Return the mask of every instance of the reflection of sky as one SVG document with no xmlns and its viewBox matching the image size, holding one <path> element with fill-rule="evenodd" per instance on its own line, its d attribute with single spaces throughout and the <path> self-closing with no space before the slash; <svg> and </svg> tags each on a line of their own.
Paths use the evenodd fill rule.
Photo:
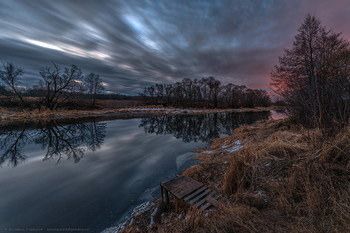
<svg viewBox="0 0 350 233">
<path fill-rule="evenodd" d="M 287 118 L 287 115 L 285 113 L 272 110 L 271 111 L 271 115 L 270 117 L 275 120 L 283 119 Z"/>
<path fill-rule="evenodd" d="M 117 91 L 127 94 L 136 94 L 142 91 L 144 86 L 157 82 L 162 83 L 176 82 L 185 77 L 199 77 L 213 75 L 223 82 L 232 82 L 239 85 L 244 84 L 254 88 L 268 88 L 270 72 L 285 48 L 290 47 L 294 36 L 306 13 L 314 14 L 322 20 L 323 24 L 337 32 L 343 32 L 346 38 L 350 38 L 348 23 L 350 19 L 348 0 L 306 0 L 302 1 L 276 0 L 255 1 L 231 0 L 216 0 L 166 1 L 162 0 L 148 1 L 126 0 L 122 1 L 104 0 L 97 1 L 79 0 L 72 1 L 68 0 L 54 1 L 41 0 L 31 1 L 20 0 L 12 1 L 0 1 L 0 47 L 1 55 L 0 62 L 12 61 L 23 67 L 26 73 L 26 83 L 34 84 L 33 80 L 38 80 L 38 73 L 41 68 L 53 61 L 61 65 L 77 64 L 87 72 L 93 71 L 99 73 L 106 83 L 106 91 Z"/>
<path fill-rule="evenodd" d="M 27 145 L 24 149 L 28 158 L 25 162 L 14 168 L 6 167 L 0 168 L 0 182 L 1 186 L 0 193 L 0 226 L 31 227 L 73 227 L 90 228 L 92 232 L 96 232 L 114 223 L 126 210 L 147 198 L 145 191 L 158 186 L 159 182 L 173 176 L 178 173 L 177 167 L 185 163 L 190 157 L 187 153 L 206 145 L 202 143 L 185 143 L 180 139 L 176 139 L 170 135 L 163 135 L 145 134 L 143 128 L 138 128 L 139 119 L 108 121 L 107 126 L 107 134 L 100 150 L 93 152 L 87 151 L 79 163 L 75 163 L 71 160 L 62 159 L 60 163 L 56 165 L 56 160 L 41 161 L 44 152 L 39 145 Z"/>
</svg>

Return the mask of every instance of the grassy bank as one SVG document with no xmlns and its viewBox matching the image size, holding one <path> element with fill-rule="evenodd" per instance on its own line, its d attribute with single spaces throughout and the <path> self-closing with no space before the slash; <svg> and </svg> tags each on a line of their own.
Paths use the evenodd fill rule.
<svg viewBox="0 0 350 233">
<path fill-rule="evenodd" d="M 206 212 L 193 209 L 183 203 L 176 202 L 166 207 L 159 202 L 150 210 L 135 218 L 130 225 L 126 224 L 123 232 L 294 232 L 350 232 L 350 128 L 345 128 L 337 136 L 325 138 L 318 129 L 307 130 L 292 124 L 286 120 L 269 121 L 236 129 L 233 136 L 217 139 L 212 142 L 211 148 L 200 152 L 199 164 L 188 169 L 183 173 L 222 193 L 223 197 L 219 201 L 219 207 L 210 212 Z"/>
<path fill-rule="evenodd" d="M 37 119 L 69 118 L 77 118 L 82 117 L 112 115 L 118 116 L 125 115 L 138 115 L 142 114 L 143 116 L 148 115 L 159 115 L 196 114 L 218 113 L 223 112 L 252 112 L 267 111 L 276 109 L 280 109 L 278 107 L 258 108 L 229 109 L 184 109 L 169 107 L 164 107 L 160 105 L 155 106 L 139 106 L 135 107 L 113 108 L 102 107 L 98 109 L 92 110 L 78 110 L 60 109 L 52 111 L 47 109 L 40 110 L 36 109 L 29 111 L 24 110 L 22 111 L 17 111 L 9 110 L 4 108 L 0 108 L 0 122 L 17 121 L 23 121 Z"/>
</svg>

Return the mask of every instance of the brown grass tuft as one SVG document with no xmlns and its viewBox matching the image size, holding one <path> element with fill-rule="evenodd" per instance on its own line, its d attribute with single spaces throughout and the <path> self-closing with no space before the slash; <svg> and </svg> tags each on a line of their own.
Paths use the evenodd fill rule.
<svg viewBox="0 0 350 233">
<path fill-rule="evenodd" d="M 325 138 L 319 130 L 307 130 L 291 124 L 288 120 L 277 120 L 249 126 L 244 126 L 236 130 L 233 136 L 213 140 L 211 148 L 200 152 L 199 164 L 187 170 L 185 174 L 222 193 L 223 197 L 219 201 L 219 207 L 207 213 L 193 209 L 181 208 L 176 211 L 165 211 L 165 215 L 161 217 L 151 232 L 350 232 L 350 127 L 345 129 L 336 136 Z M 226 151 L 230 146 L 235 145 L 239 141 L 244 148 L 234 152 Z"/>
<path fill-rule="evenodd" d="M 300 129 L 296 131 L 284 130 L 277 126 L 278 131 L 269 133 L 271 125 L 265 124 L 265 133 L 255 132 L 255 136 L 246 143 L 244 149 L 231 159 L 230 168 L 225 177 L 224 187 L 227 194 L 233 194 L 236 201 L 242 203 L 242 194 L 247 193 L 254 194 L 263 193 L 266 203 L 265 208 L 270 208 L 275 210 L 293 223 L 288 226 L 292 232 L 350 232 L 350 198 L 349 194 L 350 188 L 350 172 L 348 171 L 350 163 L 350 145 L 349 128 L 333 138 L 320 138 L 321 133 L 317 130 L 307 131 Z M 246 130 L 240 130 L 246 135 Z M 256 204 L 249 203 L 250 207 Z"/>
</svg>

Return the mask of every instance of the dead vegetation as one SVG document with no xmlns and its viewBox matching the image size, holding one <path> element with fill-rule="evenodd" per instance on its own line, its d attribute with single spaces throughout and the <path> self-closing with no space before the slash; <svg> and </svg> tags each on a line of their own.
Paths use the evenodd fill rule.
<svg viewBox="0 0 350 233">
<path fill-rule="evenodd" d="M 178 109 L 171 107 L 164 108 L 162 105 L 150 105 L 146 106 L 142 105 L 141 106 L 135 105 L 135 107 L 131 107 L 132 104 L 138 103 L 130 101 L 125 103 L 124 108 L 120 101 L 114 100 L 109 102 L 103 102 L 97 101 L 98 108 L 94 109 L 63 109 L 63 108 L 52 110 L 42 106 L 40 109 L 27 110 L 23 110 L 3 108 L 0 107 L 0 124 L 16 121 L 26 121 L 59 118 L 74 118 L 105 115 L 106 116 L 111 116 L 122 117 L 126 115 L 138 117 L 143 116 L 175 115 L 180 114 L 204 114 L 228 112 L 259 112 L 277 109 L 276 107 L 262 108 L 228 109 Z"/>
<path fill-rule="evenodd" d="M 128 232 L 284 232 L 350 232 L 350 128 L 344 128 L 338 135 L 331 137 L 326 137 L 317 129 L 309 130 L 293 125 L 287 120 L 279 120 L 266 122 L 254 125 L 239 127 L 233 136 L 214 140 L 210 149 L 202 151 L 199 159 L 201 163 L 186 170 L 185 174 L 224 194 L 220 201 L 220 207 L 207 213 L 186 207 L 176 211 L 172 210 L 159 211 L 160 217 L 156 223 L 150 228 L 133 228 L 137 223 L 128 227 Z M 231 147 L 240 144 L 245 147 L 237 151 L 230 152 Z"/>
</svg>

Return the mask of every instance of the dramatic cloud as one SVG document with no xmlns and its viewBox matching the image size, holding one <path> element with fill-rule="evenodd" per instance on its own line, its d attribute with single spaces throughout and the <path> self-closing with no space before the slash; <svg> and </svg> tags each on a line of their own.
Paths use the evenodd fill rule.
<svg viewBox="0 0 350 233">
<path fill-rule="evenodd" d="M 153 1 L 149 0 L 99 1 L 78 0 L 72 1 L 54 1 L 40 0 L 27 1 L 0 1 L 0 62 L 11 61 L 24 68 L 26 73 L 25 80 L 26 84 L 35 84 L 39 79 L 38 71 L 52 61 L 64 67 L 74 63 L 87 72 L 96 72 L 103 78 L 109 91 L 130 94 L 141 92 L 144 86 L 159 82 L 170 83 L 180 81 L 183 77 L 196 78 L 212 75 L 225 83 L 243 84 L 253 88 L 269 88 L 270 70 L 277 62 L 277 57 L 283 53 L 283 48 L 290 47 L 294 36 L 307 13 L 315 15 L 320 18 L 323 24 L 337 32 L 343 32 L 344 38 L 350 38 L 350 29 L 347 24 L 350 20 L 348 0 L 312 0 L 306 1 L 292 0 L 231 0 L 223 1 L 207 0 L 190 1 L 166 0 Z"/>
</svg>

